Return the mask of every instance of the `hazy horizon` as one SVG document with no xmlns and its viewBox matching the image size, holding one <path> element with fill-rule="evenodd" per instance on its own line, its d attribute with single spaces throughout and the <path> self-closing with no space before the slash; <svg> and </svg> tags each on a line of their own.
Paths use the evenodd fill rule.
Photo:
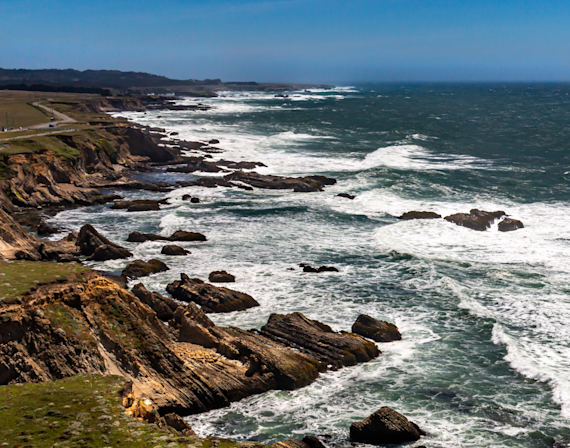
<svg viewBox="0 0 570 448">
<path fill-rule="evenodd" d="M 472 4 L 443 1 L 396 0 L 347 2 L 343 1 L 256 0 L 231 2 L 166 0 L 158 7 L 148 1 L 126 1 L 116 5 L 100 0 L 83 5 L 61 0 L 46 2 L 24 0 L 17 3 L 3 3 L 4 13 L 0 19 L 0 66 L 4 68 L 102 69 L 146 72 L 178 79 L 220 78 L 225 81 L 285 82 L 338 84 L 382 82 L 570 82 L 570 3 L 559 1 L 545 3 L 483 0 Z"/>
</svg>

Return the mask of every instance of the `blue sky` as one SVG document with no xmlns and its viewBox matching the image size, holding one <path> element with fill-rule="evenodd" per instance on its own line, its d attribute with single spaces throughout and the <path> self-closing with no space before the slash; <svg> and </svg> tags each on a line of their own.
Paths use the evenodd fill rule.
<svg viewBox="0 0 570 448">
<path fill-rule="evenodd" d="M 550 81 L 570 81 L 570 0 L 536 1 L 479 0 L 475 1 L 385 0 L 251 0 L 247 1 L 117 0 L 112 1 L 16 0 L 0 0 L 0 68 L 44 68 L 109 69 L 144 71 L 182 79 L 221 78 L 226 81 L 325 82 L 339 83 L 377 81 Z"/>
</svg>

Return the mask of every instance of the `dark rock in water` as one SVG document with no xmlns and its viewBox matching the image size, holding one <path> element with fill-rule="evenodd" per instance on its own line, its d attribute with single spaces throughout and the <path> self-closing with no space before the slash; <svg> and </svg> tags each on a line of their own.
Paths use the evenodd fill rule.
<svg viewBox="0 0 570 448">
<path fill-rule="evenodd" d="M 181 433 L 185 436 L 196 436 L 195 432 L 192 429 L 188 423 L 177 414 L 173 413 L 164 415 L 164 420 L 167 426 L 173 428 Z"/>
<path fill-rule="evenodd" d="M 186 194 L 182 196 L 182 200 L 185 201 L 192 199 L 192 196 L 188 194 Z"/>
<path fill-rule="evenodd" d="M 130 233 L 127 239 L 128 242 L 134 242 L 157 241 L 169 241 L 168 237 L 165 237 L 158 235 L 147 233 L 144 234 L 137 231 Z"/>
<path fill-rule="evenodd" d="M 249 295 L 237 291 L 204 283 L 203 281 L 195 278 L 191 279 L 185 274 L 181 274 L 181 280 L 170 283 L 167 287 L 167 291 L 176 299 L 187 302 L 194 302 L 200 305 L 205 312 L 211 312 L 215 313 L 237 311 L 243 310 L 260 305 Z"/>
<path fill-rule="evenodd" d="M 209 274 L 208 280 L 213 283 L 220 283 L 235 282 L 235 276 L 234 276 L 230 274 L 225 271 L 214 271 Z"/>
<path fill-rule="evenodd" d="M 160 210 L 160 204 L 166 204 L 168 200 L 165 199 L 161 200 L 145 200 L 123 201 L 117 201 L 109 208 L 114 209 L 125 209 L 130 212 L 139 211 L 156 211 Z"/>
<path fill-rule="evenodd" d="M 303 268 L 303 272 L 310 273 L 332 272 L 339 272 L 338 268 L 327 266 L 322 266 L 318 268 L 314 268 L 311 266 L 303 263 L 299 266 Z"/>
<path fill-rule="evenodd" d="M 271 314 L 267 323 L 261 330 L 261 334 L 269 338 L 298 348 L 304 353 L 328 365 L 331 364 L 336 367 L 355 365 L 359 362 L 365 362 L 379 356 L 380 352 L 376 345 L 372 342 L 352 333 L 335 333 L 329 326 L 307 318 L 302 314 L 297 312 L 288 315 Z"/>
<path fill-rule="evenodd" d="M 180 167 L 172 167 L 165 170 L 168 172 L 193 173 L 198 171 L 203 172 L 216 173 L 224 170 L 215 162 L 207 161 L 202 157 L 189 157 L 185 159 L 188 161 L 187 165 Z"/>
<path fill-rule="evenodd" d="M 525 228 L 522 222 L 518 220 L 509 218 L 504 218 L 498 225 L 498 230 L 502 232 L 503 232 L 513 231 L 521 228 Z"/>
<path fill-rule="evenodd" d="M 212 145 L 213 144 L 218 144 L 221 142 L 217 139 L 212 139 L 208 141 L 208 144 Z"/>
<path fill-rule="evenodd" d="M 356 442 L 377 445 L 400 444 L 419 440 L 425 433 L 415 423 L 411 422 L 403 415 L 388 407 L 383 407 L 364 420 L 360 422 L 353 423 L 350 428 L 350 438 L 352 442 Z"/>
<path fill-rule="evenodd" d="M 178 230 L 169 237 L 162 236 L 148 233 L 141 233 L 137 231 L 131 233 L 127 239 L 127 241 L 132 242 L 159 241 L 171 241 L 173 242 L 178 241 L 184 242 L 193 241 L 206 241 L 206 238 L 203 234 Z"/>
<path fill-rule="evenodd" d="M 90 260 L 99 261 L 103 261 L 112 259 L 125 258 L 132 256 L 132 254 L 126 249 L 113 243 L 105 237 L 99 234 L 92 225 L 86 224 L 81 228 L 76 240 L 76 247 L 78 245 L 81 255 L 91 256 Z"/>
<path fill-rule="evenodd" d="M 296 192 L 311 192 L 322 191 L 325 185 L 332 185 L 336 183 L 335 179 L 324 177 L 326 176 L 311 176 L 292 178 L 268 175 L 262 175 L 255 172 L 249 172 L 237 171 L 223 177 L 228 181 L 236 181 L 243 182 L 257 188 L 268 189 L 292 189 Z"/>
<path fill-rule="evenodd" d="M 355 195 L 351 195 L 347 193 L 340 193 L 336 195 L 339 197 L 341 197 L 353 200 L 356 196 Z"/>
<path fill-rule="evenodd" d="M 191 252 L 179 246 L 175 245 L 167 245 L 162 248 L 161 253 L 161 254 L 173 256 L 181 256 L 186 255 L 191 253 Z"/>
<path fill-rule="evenodd" d="M 174 313 L 180 305 L 171 298 L 163 296 L 155 292 L 148 291 L 142 283 L 139 283 L 134 286 L 131 291 L 141 302 L 147 305 L 156 312 L 158 318 L 164 321 L 168 321 L 174 317 Z"/>
<path fill-rule="evenodd" d="M 193 197 L 190 199 L 191 203 L 200 203 L 200 199 L 196 197 Z"/>
<path fill-rule="evenodd" d="M 469 214 L 463 213 L 459 213 L 444 217 L 444 219 L 450 222 L 479 231 L 485 231 L 495 220 L 505 215 L 504 211 L 487 212 L 476 209 L 472 209 Z"/>
<path fill-rule="evenodd" d="M 127 265 L 123 271 L 122 270 L 122 275 L 128 278 L 137 278 L 150 275 L 155 273 L 162 272 L 169 270 L 165 263 L 155 259 L 152 259 L 147 262 L 140 260 L 135 260 Z"/>
<path fill-rule="evenodd" d="M 326 266 L 322 266 L 318 268 L 318 273 L 325 272 L 339 272 L 339 271 L 336 267 Z"/>
<path fill-rule="evenodd" d="M 131 257 L 133 254 L 124 248 L 113 245 L 104 244 L 96 248 L 92 255 L 87 260 L 94 261 L 105 261 L 115 259 L 122 259 Z"/>
<path fill-rule="evenodd" d="M 219 166 L 223 166 L 232 169 L 240 170 L 245 169 L 250 169 L 248 170 L 254 169 L 258 167 L 266 167 L 266 165 L 260 162 L 249 162 L 245 161 L 237 162 L 231 161 L 221 160 L 215 163 Z"/>
<path fill-rule="evenodd" d="M 437 219 L 442 218 L 442 216 L 438 214 L 433 212 L 419 211 L 411 211 L 405 213 L 397 218 L 402 220 L 425 219 Z"/>
<path fill-rule="evenodd" d="M 171 235 L 168 239 L 170 241 L 191 242 L 194 241 L 206 241 L 206 237 L 200 233 L 178 230 Z"/>
<path fill-rule="evenodd" d="M 360 314 L 352 327 L 352 332 L 366 337 L 372 339 L 377 342 L 389 342 L 403 339 L 397 328 L 394 324 L 375 319 L 367 315 Z"/>
<path fill-rule="evenodd" d="M 39 224 L 37 228 L 37 231 L 38 235 L 43 236 L 54 234 L 59 232 L 59 229 L 56 228 L 51 226 L 44 221 L 42 219 Z"/>
</svg>

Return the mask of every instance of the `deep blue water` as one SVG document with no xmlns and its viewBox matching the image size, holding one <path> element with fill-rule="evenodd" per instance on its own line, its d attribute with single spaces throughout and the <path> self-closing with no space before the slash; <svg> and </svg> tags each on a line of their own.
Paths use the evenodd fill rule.
<svg viewBox="0 0 570 448">
<path fill-rule="evenodd" d="M 285 175 L 326 174 L 339 182 L 320 193 L 295 193 L 288 191 L 186 188 L 168 194 L 171 203 L 158 212 L 135 214 L 100 206 L 62 212 L 53 220 L 74 229 L 89 221 L 115 241 L 123 241 L 133 229 L 169 234 L 178 228 L 204 232 L 209 242 L 187 244 L 193 255 L 173 259 L 160 255 L 161 243 L 126 244 L 138 258 L 162 258 L 172 270 L 143 280 L 148 287 L 165 294 L 165 286 L 182 272 L 205 279 L 212 270 L 224 269 L 237 276 L 235 288 L 253 295 L 262 306 L 245 312 L 211 316 L 218 324 L 260 328 L 271 312 L 302 312 L 339 330 L 348 330 L 361 312 L 398 324 L 404 340 L 382 345 L 383 356 L 373 362 L 325 374 L 310 387 L 290 392 L 272 392 L 244 400 L 228 408 L 189 418 L 198 433 L 269 442 L 310 434 L 331 434 L 335 445 L 346 445 L 349 425 L 387 404 L 406 415 L 430 434 L 413 446 L 444 447 L 549 447 L 570 445 L 570 204 L 570 85 L 400 85 L 392 84 L 294 92 L 286 100 L 267 93 L 227 93 L 223 97 L 198 101 L 214 106 L 207 112 L 162 111 L 124 114 L 131 120 L 177 132 L 186 140 L 219 139 L 224 159 L 262 161 L 268 166 L 258 172 Z M 410 210 L 429 210 L 445 215 L 472 209 L 501 210 L 524 222 L 525 228 L 505 234 L 495 227 L 480 233 L 440 220 L 402 222 L 394 217 Z M 341 271 L 317 276 L 299 272 L 297 263 L 336 265 Z M 122 259 L 97 266 L 119 271 L 127 263 Z M 180 199 L 186 193 L 200 197 L 202 204 L 190 204 Z M 358 196 L 352 201 L 335 196 L 342 191 Z M 150 197 L 149 192 L 132 192 L 131 197 Z"/>
</svg>

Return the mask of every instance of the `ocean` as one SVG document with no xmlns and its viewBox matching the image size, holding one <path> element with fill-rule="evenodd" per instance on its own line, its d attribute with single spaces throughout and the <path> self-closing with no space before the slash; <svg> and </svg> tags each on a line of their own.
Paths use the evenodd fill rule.
<svg viewBox="0 0 570 448">
<path fill-rule="evenodd" d="M 159 211 L 135 213 L 109 209 L 109 204 L 63 211 L 49 222 L 73 231 L 89 222 L 109 238 L 129 248 L 140 259 L 159 258 L 168 264 L 170 271 L 139 279 L 150 289 L 166 294 L 165 287 L 183 273 L 206 280 L 209 272 L 223 269 L 237 276 L 232 288 L 251 294 L 262 306 L 245 311 L 210 315 L 216 324 L 260 329 L 271 313 L 301 312 L 338 330 L 348 331 L 360 313 L 397 324 L 403 341 L 379 344 L 383 354 L 372 362 L 323 374 L 313 385 L 294 391 L 274 391 L 235 402 L 229 407 L 186 418 L 198 434 L 272 443 L 288 438 L 328 434 L 329 445 L 348 446 L 348 426 L 384 406 L 394 407 L 429 433 L 412 446 L 445 447 L 570 447 L 570 91 L 570 84 L 371 84 L 287 93 L 289 98 L 278 98 L 272 93 L 223 92 L 219 98 L 181 100 L 182 104 L 202 103 L 213 107 L 207 111 L 159 111 L 119 113 L 137 123 L 164 128 L 185 140 L 219 140 L 223 152 L 213 158 L 265 162 L 259 173 L 291 176 L 321 174 L 338 179 L 338 183 L 314 194 L 277 190 L 186 187 L 165 194 L 171 201 Z M 396 217 L 409 210 L 436 212 L 444 216 L 473 209 L 502 210 L 526 226 L 514 232 L 498 232 L 496 223 L 487 231 L 479 232 L 441 220 L 400 221 Z M 185 257 L 161 256 L 162 242 L 126 243 L 126 238 L 133 230 L 169 235 L 177 229 L 201 232 L 208 237 L 207 243 L 181 243 L 193 253 Z M 172 181 L 196 179 L 195 175 L 167 173 L 163 170 L 141 178 Z M 303 273 L 298 263 L 335 266 L 341 271 L 319 274 Z M 118 273 L 126 264 L 124 259 L 90 265 Z M 119 191 L 126 198 L 164 198 L 164 193 Z M 184 193 L 201 198 L 198 205 L 181 200 Z M 335 196 L 343 191 L 357 196 L 352 200 Z"/>
</svg>

